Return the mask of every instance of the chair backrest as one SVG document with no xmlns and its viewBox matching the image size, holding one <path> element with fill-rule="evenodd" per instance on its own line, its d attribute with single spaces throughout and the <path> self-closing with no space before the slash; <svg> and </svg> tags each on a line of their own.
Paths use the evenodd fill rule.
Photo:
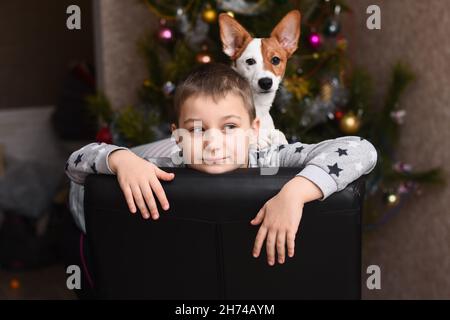
<svg viewBox="0 0 450 320">
<path fill-rule="evenodd" d="M 356 299 L 360 299 L 361 253 L 361 215 L 364 192 L 364 179 L 359 179 L 340 192 L 334 194 L 324 201 L 314 201 L 305 205 L 303 215 L 297 235 L 295 256 L 289 259 L 282 265 L 268 266 L 264 249 L 259 259 L 253 258 L 251 253 L 258 227 L 250 225 L 250 221 L 267 200 L 276 195 L 283 185 L 298 172 L 300 168 L 281 168 L 276 175 L 260 175 L 259 169 L 243 169 L 220 175 L 211 175 L 184 168 L 166 168 L 170 172 L 175 172 L 174 182 L 162 183 L 172 208 L 166 213 L 160 209 L 160 219 L 156 221 L 142 219 L 140 214 L 132 215 L 129 211 L 115 176 L 90 175 L 86 181 L 85 208 L 87 236 L 93 263 L 94 282 L 100 298 L 186 299 Z"/>
</svg>

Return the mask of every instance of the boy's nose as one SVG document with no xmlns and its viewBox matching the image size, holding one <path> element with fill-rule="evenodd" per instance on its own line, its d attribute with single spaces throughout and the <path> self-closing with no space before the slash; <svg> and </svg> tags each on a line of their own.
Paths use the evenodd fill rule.
<svg viewBox="0 0 450 320">
<path fill-rule="evenodd" d="M 263 90 L 269 90 L 272 86 L 273 82 L 271 78 L 267 77 L 259 79 L 258 84 Z"/>
<path fill-rule="evenodd" d="M 206 148 L 211 151 L 214 150 L 222 148 L 224 142 L 224 138 L 220 132 L 216 132 L 212 130 L 208 130 L 204 136 L 204 148 Z"/>
</svg>

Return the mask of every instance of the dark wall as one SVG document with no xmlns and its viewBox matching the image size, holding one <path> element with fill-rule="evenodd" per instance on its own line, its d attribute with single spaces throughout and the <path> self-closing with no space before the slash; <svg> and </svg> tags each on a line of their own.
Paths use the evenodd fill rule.
<svg viewBox="0 0 450 320">
<path fill-rule="evenodd" d="M 64 77 L 71 62 L 82 60 L 94 64 L 92 9 L 92 0 L 46 0 L 42 1 L 18 0 L 1 0 L 0 5 L 0 109 L 30 106 L 52 105 L 56 103 L 61 90 Z M 66 28 L 66 9 L 70 4 L 75 4 L 81 7 L 81 30 L 71 31 Z"/>
</svg>

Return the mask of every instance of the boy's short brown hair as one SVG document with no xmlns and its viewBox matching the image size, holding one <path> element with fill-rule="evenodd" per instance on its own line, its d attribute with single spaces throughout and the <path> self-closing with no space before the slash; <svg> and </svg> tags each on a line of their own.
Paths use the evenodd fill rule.
<svg viewBox="0 0 450 320">
<path fill-rule="evenodd" d="M 256 117 L 256 113 L 254 105 L 252 91 L 250 85 L 246 79 L 233 69 L 225 64 L 217 63 L 207 63 L 196 68 L 180 83 L 175 92 L 173 109 L 174 123 L 178 123 L 182 104 L 190 97 L 197 95 L 205 95 L 211 97 L 215 101 L 225 97 L 229 93 L 240 95 L 252 122 Z"/>
</svg>

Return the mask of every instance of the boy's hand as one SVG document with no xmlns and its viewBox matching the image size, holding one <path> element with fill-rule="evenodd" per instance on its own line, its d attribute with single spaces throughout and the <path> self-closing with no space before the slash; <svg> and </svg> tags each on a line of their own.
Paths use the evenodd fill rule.
<svg viewBox="0 0 450 320">
<path fill-rule="evenodd" d="M 150 209 L 151 216 L 155 220 L 159 218 L 159 214 L 153 193 L 155 193 L 163 209 L 168 211 L 169 207 L 169 203 L 159 180 L 171 181 L 174 177 L 174 173 L 168 173 L 160 169 L 155 165 L 139 157 L 130 151 L 126 150 L 118 150 L 111 153 L 108 158 L 108 162 L 111 169 L 117 176 L 118 181 L 126 199 L 129 209 L 132 213 L 136 213 L 136 204 L 139 209 L 143 218 L 148 219 L 150 216 L 147 207 Z"/>
<path fill-rule="evenodd" d="M 304 177 L 296 176 L 283 186 L 278 194 L 266 202 L 256 216 L 250 223 L 255 226 L 261 224 L 254 243 L 253 254 L 255 258 L 259 256 L 264 240 L 266 240 L 266 249 L 268 264 L 272 266 L 275 264 L 275 257 L 276 251 L 278 256 L 278 261 L 281 265 L 285 261 L 286 249 L 287 244 L 287 253 L 289 257 L 293 257 L 295 249 L 295 238 L 302 215 L 303 209 L 305 203 L 322 197 L 323 195 L 320 189 L 313 183 Z"/>
</svg>

